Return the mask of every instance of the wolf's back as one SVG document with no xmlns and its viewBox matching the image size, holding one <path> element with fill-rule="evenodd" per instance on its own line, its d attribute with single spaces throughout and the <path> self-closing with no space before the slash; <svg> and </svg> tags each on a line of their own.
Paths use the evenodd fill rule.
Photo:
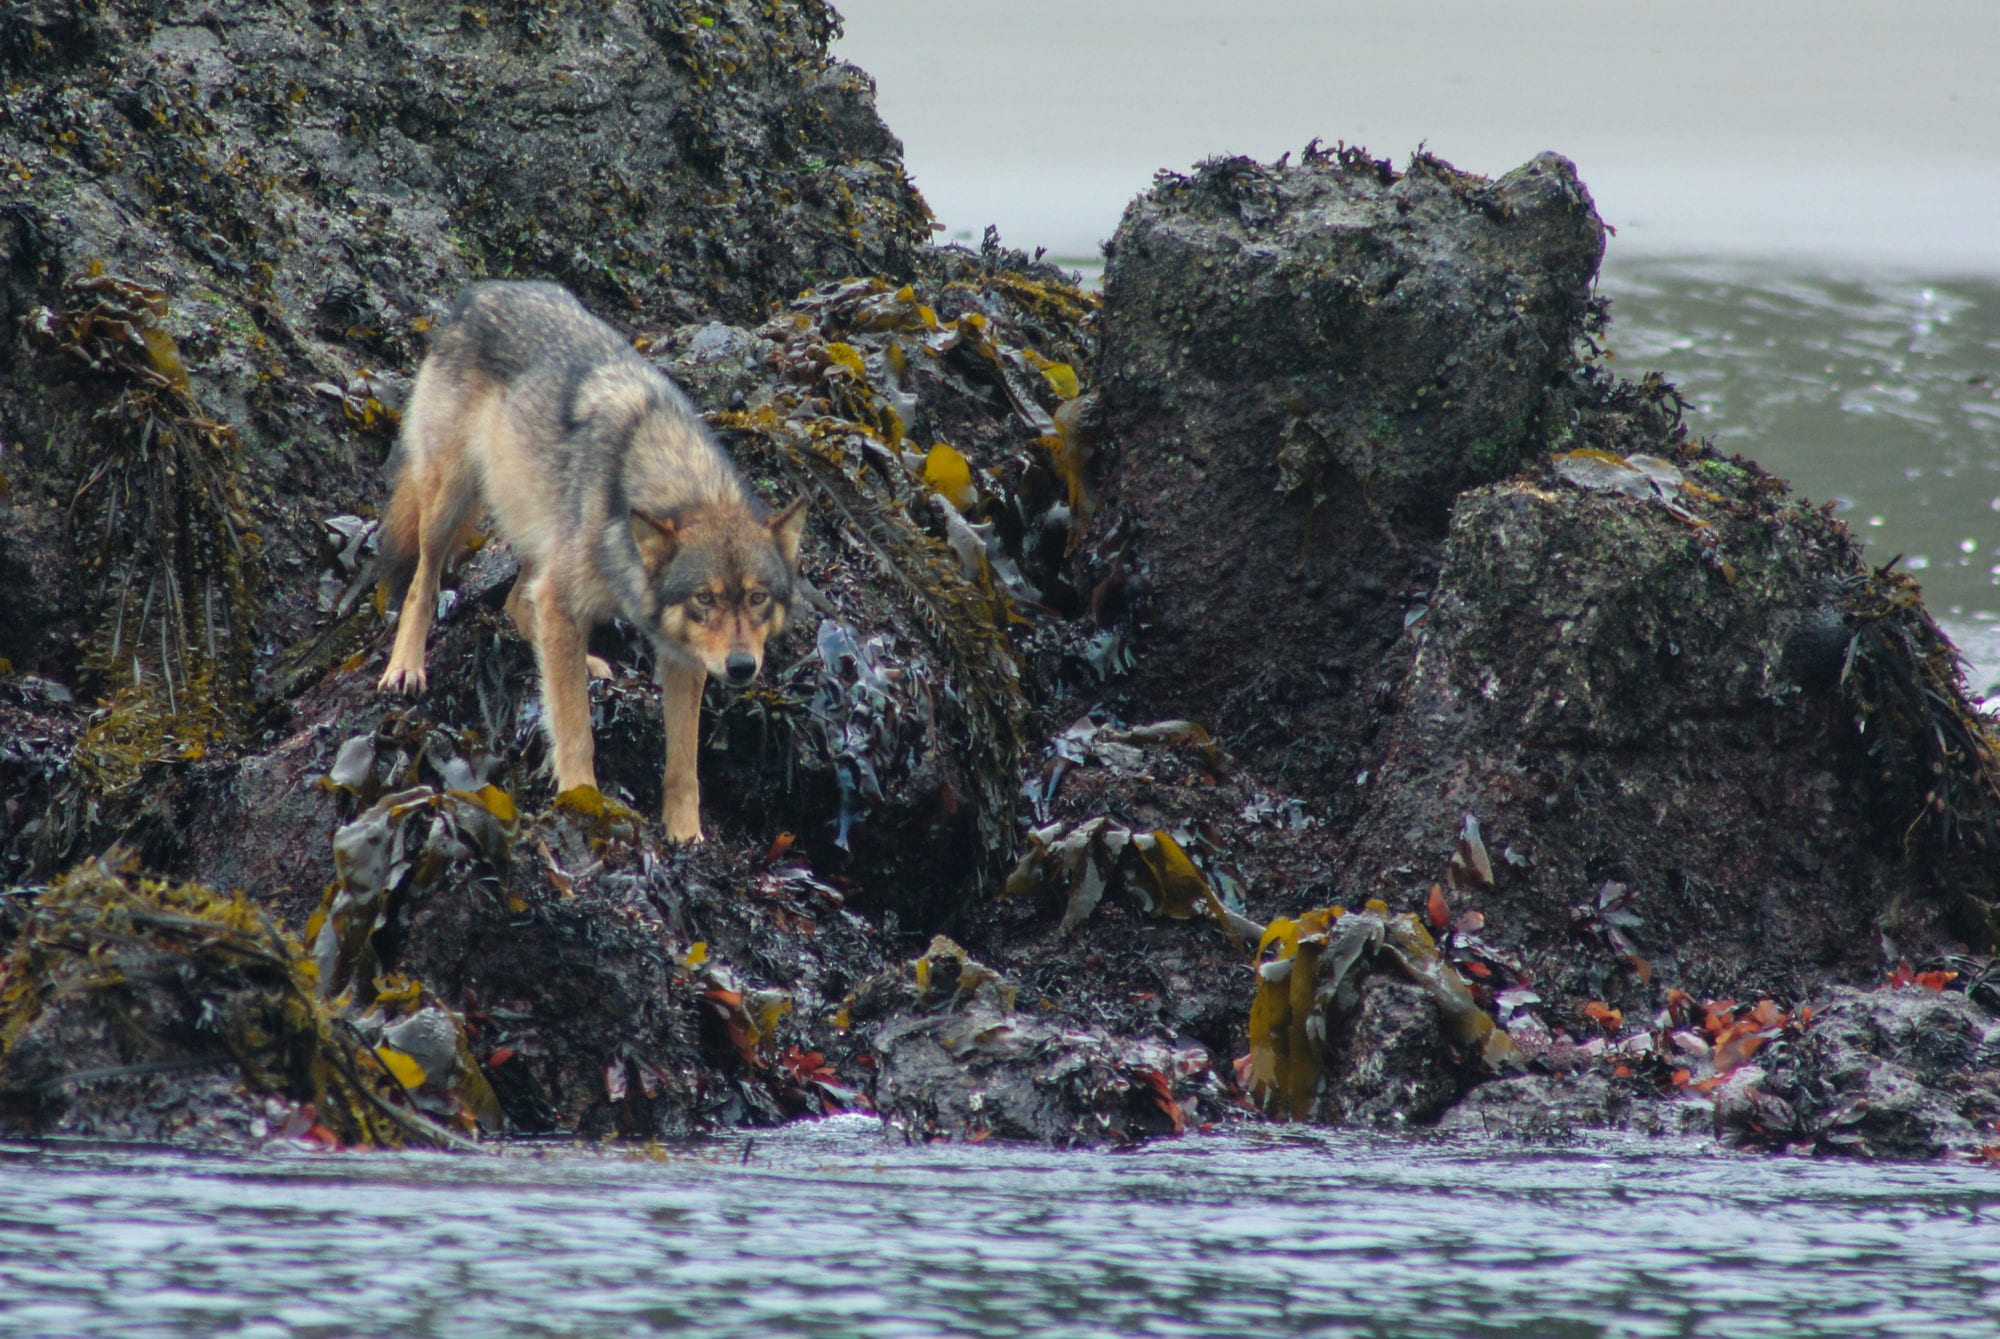
<svg viewBox="0 0 2000 1339">
<path fill-rule="evenodd" d="M 433 472 L 425 467 L 425 455 L 439 444 L 426 438 L 447 431 L 477 387 L 512 387 L 538 376 L 556 381 L 573 376 L 576 366 L 629 354 L 624 341 L 585 310 L 565 288 L 547 283 L 488 281 L 465 287 L 434 332 L 404 416 L 401 434 L 386 467 L 393 494 L 379 531 L 377 571 L 392 591 L 405 591 L 418 563 L 426 489 L 438 486 Z"/>
<path fill-rule="evenodd" d="M 434 339 L 427 362 L 435 360 L 456 379 L 475 375 L 510 385 L 535 372 L 560 376 L 573 373 L 574 368 L 633 356 L 629 342 L 589 313 L 566 288 L 545 282 L 489 281 L 469 285 L 458 297 Z"/>
</svg>

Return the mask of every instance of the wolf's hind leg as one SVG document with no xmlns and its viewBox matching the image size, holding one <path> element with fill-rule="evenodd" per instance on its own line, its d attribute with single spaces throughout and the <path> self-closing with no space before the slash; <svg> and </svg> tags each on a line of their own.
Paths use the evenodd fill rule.
<svg viewBox="0 0 2000 1339">
<path fill-rule="evenodd" d="M 663 816 L 668 841 L 693 843 L 703 840 L 700 819 L 699 783 L 697 770 L 698 734 L 702 696 L 706 673 L 699 665 L 687 666 L 672 656 L 662 656 L 659 672 L 666 734 Z"/>
<path fill-rule="evenodd" d="M 537 627 L 533 602 L 529 594 L 535 582 L 537 574 L 535 569 L 523 564 L 504 603 L 504 611 L 513 621 L 521 638 L 532 647 L 537 644 Z"/>
</svg>

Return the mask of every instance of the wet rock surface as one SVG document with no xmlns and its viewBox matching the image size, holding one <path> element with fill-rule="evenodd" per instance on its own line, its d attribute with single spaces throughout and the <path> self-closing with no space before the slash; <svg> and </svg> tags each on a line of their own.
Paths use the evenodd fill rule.
<svg viewBox="0 0 2000 1339">
<path fill-rule="evenodd" d="M 918 249 L 928 223 L 860 73 L 826 58 L 831 10 L 724 3 L 502 13 L 396 4 L 300 19 L 248 3 L 213 11 L 19 8 L 0 18 L 6 155 L 0 482 L 0 1122 L 10 1131 L 192 1140 L 446 1143 L 496 1129 L 644 1139 L 870 1107 L 909 1138 L 1127 1141 L 1262 1115 L 1553 1136 L 1582 1125 L 1709 1129 L 1751 1146 L 1902 1156 L 1981 1153 L 1989 1140 L 1996 755 L 1908 578 L 1865 568 L 1839 523 L 1685 433 L 1671 386 L 1615 379 L 1596 356 L 1601 225 L 1572 166 L 1550 154 L 1489 182 L 1421 153 L 1402 171 L 1345 148 L 1271 166 L 1227 159 L 1160 181 L 1119 228 L 1102 298 L 1005 247 Z M 803 604 L 750 691 L 708 691 L 701 763 L 708 844 L 675 850 L 659 842 L 660 708 L 643 639 L 612 626 L 592 643 L 613 669 L 591 688 L 601 795 L 550 793 L 531 656 L 501 611 L 517 567 L 501 545 L 482 545 L 447 578 L 422 701 L 391 704 L 373 692 L 394 626 L 372 587 L 377 475 L 430 321 L 470 277 L 560 278 L 686 387 L 766 501 L 809 500 Z"/>
<path fill-rule="evenodd" d="M 1135 1141 L 1151 1135 L 1180 1133 L 1224 1114 L 1224 1090 L 1205 1047 L 1153 1037 L 1122 1036 L 1069 1019 L 1034 1017 L 1048 1006 L 1021 1008 L 1017 987 L 941 936 L 919 962 L 911 982 L 876 980 L 861 990 L 856 1015 L 887 1014 L 880 1022 L 862 1029 L 878 1056 L 874 1098 L 885 1119 L 908 1137 L 1013 1138 L 1060 1144 Z"/>
<path fill-rule="evenodd" d="M 1575 358 L 1604 232 L 1572 165 L 1546 154 L 1494 183 L 1421 155 L 1402 174 L 1358 151 L 1312 152 L 1294 167 L 1221 159 L 1162 182 L 1129 209 L 1108 249 L 1102 395 L 1118 513 L 1143 539 L 1157 650 L 1138 665 L 1139 690 L 1179 714 L 1197 716 L 1288 782 L 1326 795 L 1345 814 L 1341 786 L 1376 759 L 1375 717 L 1396 683 L 1379 665 L 1435 570 L 1443 520 L 1459 487 L 1509 474 L 1542 440 L 1535 431 L 1548 394 Z"/>
<path fill-rule="evenodd" d="M 2000 1110 L 2000 1031 L 1991 1012 L 1958 993 L 1912 986 L 1868 991 L 1840 988 L 1829 993 L 1811 1028 L 1787 1051 L 1766 1059 L 1717 1092 L 1714 1129 L 1725 1140 L 1754 1147 L 1783 1145 L 1893 1157 L 1990 1156 Z"/>
<path fill-rule="evenodd" d="M 106 359 L 66 337 L 61 358 L 28 357 L 18 322 L 44 309 L 51 334 L 98 307 L 101 296 L 63 285 L 100 268 L 158 291 L 157 333 L 170 341 L 200 413 L 229 425 L 248 485 L 244 528 L 262 539 L 269 584 L 248 592 L 260 645 L 289 645 L 307 628 L 289 593 L 313 577 L 321 518 L 369 505 L 425 328 L 474 277 L 558 278 L 597 308 L 653 328 L 719 315 L 746 321 L 824 277 L 905 270 L 928 233 L 927 210 L 902 175 L 899 144 L 874 115 L 868 77 L 826 55 L 838 18 L 825 6 L 723 3 L 614 5 L 587 13 L 392 3 L 298 15 L 263 4 L 19 7 L 0 20 L 0 56 L 11 73 L 0 136 L 15 170 L 4 189 L 4 308 L 9 314 L 5 466 L 23 525 L 51 501 L 76 522 L 75 495 L 100 467 L 92 424 L 121 393 Z M 36 581 L 42 637 L 101 611 L 104 572 L 91 567 L 76 586 Z M 91 668 L 109 649 L 55 642 L 0 653 L 66 671 Z M 35 566 L 13 527 L 0 566 Z M 130 514 L 104 525 L 113 551 Z M 116 473 L 93 491 L 99 502 L 122 480 Z"/>
<path fill-rule="evenodd" d="M 1688 477 L 1714 481 L 1699 530 L 1640 500 L 1584 492 L 1553 478 L 1496 485 L 1461 497 L 1434 596 L 1411 638 L 1415 652 L 1382 764 L 1368 782 L 1369 804 L 1354 832 L 1348 888 L 1402 904 L 1440 873 L 1409 864 L 1412 848 L 1449 853 L 1466 810 L 1477 812 L 1487 848 L 1498 855 L 1491 888 L 1468 890 L 1466 901 L 1487 915 L 1487 938 L 1506 949 L 1544 948 L 1528 965 L 1539 985 L 1623 1004 L 1664 983 L 1716 998 L 1752 977 L 1795 999 L 1826 973 L 1861 979 L 1875 968 L 1879 948 L 1856 933 L 1904 873 L 1901 854 L 1876 845 L 1863 795 L 1855 793 L 1837 694 L 1786 658 L 1790 633 L 1832 599 L 1832 575 L 1864 576 L 1845 532 L 1797 502 L 1765 506 L 1756 474 L 1724 461 L 1693 463 Z M 1627 890 L 1629 952 L 1604 936 L 1596 898 L 1608 882 Z"/>
<path fill-rule="evenodd" d="M 1992 945 L 1996 776 L 1992 726 L 1969 709 L 1952 650 L 1918 609 L 1907 577 L 1866 567 L 1845 528 L 1754 467 L 1688 437 L 1672 386 L 1609 376 L 1594 343 L 1606 314 L 1587 297 L 1602 232 L 1566 162 L 1546 155 L 1496 183 L 1471 181 L 1420 155 L 1403 175 L 1345 151 L 1286 168 L 1223 160 L 1162 183 L 1129 210 L 1109 259 L 1101 392 L 1113 507 L 1142 589 L 1134 680 L 1139 695 L 1211 725 L 1237 756 L 1341 835 L 1276 913 L 1378 900 L 1427 915 L 1445 957 L 1538 1069 L 1623 1071 L 1596 1100 L 1536 1093 L 1587 1124 L 1679 1125 L 1688 1105 L 1667 1081 L 1721 1089 L 1742 1056 L 1725 1049 L 1713 1071 L 1666 1066 L 1649 1077 L 1612 1019 L 1650 1017 L 1665 995 L 1715 1001 L 1755 991 L 1800 1007 L 1831 983 L 1881 980 L 1886 942 L 1934 964 L 1959 944 Z M 1349 308 L 1307 299 L 1331 291 L 1316 264 L 1332 250 L 1335 278 L 1358 284 L 1410 247 L 1460 248 L 1427 288 L 1383 283 Z M 1319 1082 L 1331 1106 L 1366 1072 L 1341 1060 Z M 1352 415 L 1366 408 L 1399 425 L 1357 444 Z M 1414 390 L 1408 378 L 1448 367 L 1449 394 Z M 1415 1093 L 1426 1061 L 1411 1057 L 1396 1078 Z M 1447 326 L 1463 336 L 1453 348 L 1419 343 Z M 1704 1035 L 1727 1040 L 1734 1014 L 1710 1019 Z M 1515 302 L 1474 301 L 1485 290 L 1519 290 Z"/>
</svg>

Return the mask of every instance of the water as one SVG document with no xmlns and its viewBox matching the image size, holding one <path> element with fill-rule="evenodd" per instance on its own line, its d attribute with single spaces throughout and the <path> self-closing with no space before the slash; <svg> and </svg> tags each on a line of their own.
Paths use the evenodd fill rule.
<svg viewBox="0 0 2000 1339">
<path fill-rule="evenodd" d="M 1180 170 L 1208 155 L 1296 153 L 1311 137 L 1357 143 L 1400 161 L 1421 142 L 1461 168 L 1493 176 L 1551 148 L 1574 159 L 1625 253 L 1747 257 L 1799 266 L 1892 264 L 1941 275 L 2000 272 L 2000 78 L 2000 9 L 1989 0 L 1677 0 L 1673 5 L 1607 4 L 1594 0 L 1087 0 L 839 0 L 847 31 L 838 51 L 877 78 L 882 116 L 904 140 L 907 167 L 949 230 L 976 237 L 991 222 L 1011 244 L 1088 257 L 1157 168 Z"/>
<path fill-rule="evenodd" d="M 1690 426 L 1725 450 L 1750 456 L 1817 501 L 1833 501 L 1843 519 L 1868 541 L 1871 561 L 1886 562 L 1899 553 L 1924 586 L 1928 604 L 1968 656 L 1974 692 L 2000 699 L 2000 278 L 1920 279 L 1888 272 L 1864 275 L 1803 271 L 1724 260 L 1638 260 L 1609 265 L 1601 288 L 1613 297 L 1613 347 L 1624 370 L 1662 369 L 1691 401 Z"/>
<path fill-rule="evenodd" d="M 1699 1154 L 1692 1146 L 1612 1139 L 1554 1149 L 1315 1132 L 1200 1136 L 1121 1153 L 887 1143 L 870 1117 L 845 1117 L 758 1136 L 745 1165 L 740 1141 L 647 1157 L 606 1154 L 208 1157 L 145 1149 L 0 1144 L 0 1334 L 158 1336 L 910 1335 L 1080 1335 L 1569 1336 L 2000 1335 L 2000 1176 L 1983 1168 L 1896 1167 Z"/>
</svg>

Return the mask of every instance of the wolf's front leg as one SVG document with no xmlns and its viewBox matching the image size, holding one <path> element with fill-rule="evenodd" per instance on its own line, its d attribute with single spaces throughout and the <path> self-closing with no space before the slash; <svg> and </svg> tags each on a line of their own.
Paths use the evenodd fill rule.
<svg viewBox="0 0 2000 1339">
<path fill-rule="evenodd" d="M 382 556 L 392 570 L 413 553 L 417 560 L 402 605 L 392 655 L 378 686 L 383 692 L 421 694 L 426 688 L 426 642 L 435 614 L 442 571 L 459 546 L 461 528 L 478 497 L 478 484 L 463 464 L 463 444 L 432 442 L 420 426 L 411 431 L 406 423 L 405 446 L 411 454 L 391 500 L 382 531 Z"/>
<path fill-rule="evenodd" d="M 533 603 L 527 597 L 528 590 L 532 587 L 535 575 L 532 569 L 524 566 L 509 594 L 505 603 L 505 612 L 514 620 L 523 639 L 533 645 L 536 641 L 536 626 Z M 610 665 L 600 657 L 590 653 L 585 660 L 588 676 L 592 680 L 611 679 L 612 673 Z"/>
<path fill-rule="evenodd" d="M 379 691 L 395 694 L 421 695 L 428 686 L 425 666 L 427 638 L 435 613 L 438 596 L 440 563 L 434 550 L 427 548 L 422 551 L 398 617 L 398 627 L 389 662 L 378 684 Z"/>
<path fill-rule="evenodd" d="M 660 671 L 666 740 L 663 817 L 669 841 L 691 842 L 702 841 L 697 763 L 700 710 L 706 673 L 699 665 L 687 666 L 670 656 L 664 656 Z"/>
<path fill-rule="evenodd" d="M 558 794 L 580 786 L 595 786 L 594 757 L 585 651 L 588 630 L 573 619 L 564 607 L 561 591 L 545 577 L 536 577 L 524 600 L 533 611 L 530 629 L 540 673 L 546 725 L 549 732 Z"/>
</svg>

